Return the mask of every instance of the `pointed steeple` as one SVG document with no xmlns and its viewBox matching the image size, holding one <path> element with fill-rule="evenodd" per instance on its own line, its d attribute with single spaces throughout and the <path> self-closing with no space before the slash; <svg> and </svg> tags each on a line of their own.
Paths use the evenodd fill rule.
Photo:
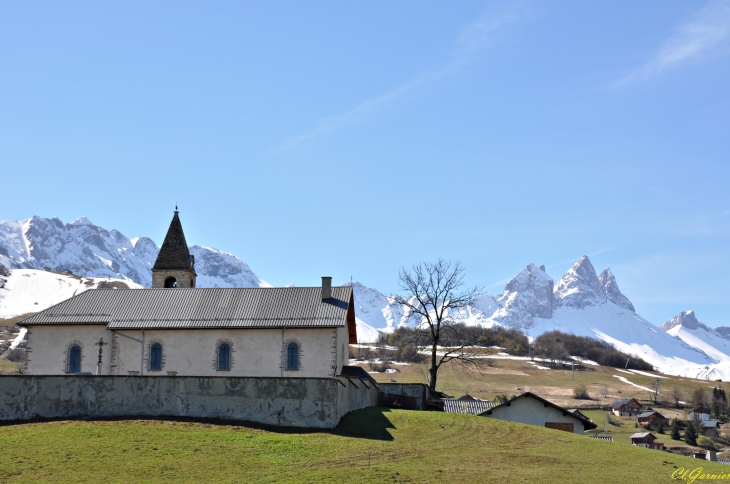
<svg viewBox="0 0 730 484">
<path fill-rule="evenodd" d="M 197 275 L 194 269 L 194 260 L 190 254 L 179 217 L 177 206 L 167 233 L 160 250 L 156 261 L 152 269 L 153 275 L 153 287 L 195 287 L 195 279 Z"/>
</svg>

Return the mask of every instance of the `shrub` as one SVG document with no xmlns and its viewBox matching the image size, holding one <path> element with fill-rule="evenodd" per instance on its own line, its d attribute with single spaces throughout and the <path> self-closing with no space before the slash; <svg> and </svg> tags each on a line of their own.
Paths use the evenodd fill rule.
<svg viewBox="0 0 730 484">
<path fill-rule="evenodd" d="M 715 449 L 715 445 L 711 438 L 707 437 L 708 436 L 700 435 L 696 440 L 697 446 L 708 449 Z"/>
<path fill-rule="evenodd" d="M 579 399 L 590 399 L 587 388 L 586 386 L 581 384 L 574 388 L 573 393 L 574 398 Z"/>
</svg>

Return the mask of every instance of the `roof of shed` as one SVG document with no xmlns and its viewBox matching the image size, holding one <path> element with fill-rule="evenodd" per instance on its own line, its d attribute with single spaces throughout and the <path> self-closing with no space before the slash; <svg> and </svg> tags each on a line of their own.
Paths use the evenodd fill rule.
<svg viewBox="0 0 730 484">
<path fill-rule="evenodd" d="M 643 418 L 648 417 L 656 413 L 657 414 L 661 417 L 663 418 L 667 418 L 658 412 L 653 410 L 648 410 L 650 411 L 645 411 L 638 415 L 638 418 Z"/>
<path fill-rule="evenodd" d="M 108 329 L 180 329 L 318 327 L 338 327 L 346 325 L 348 310 L 352 296 L 352 288 L 348 286 L 332 287 L 332 299 L 322 300 L 322 287 L 264 288 L 206 288 L 130 289 L 91 289 L 19 322 L 20 326 L 66 324 L 107 324 Z"/>
<path fill-rule="evenodd" d="M 633 400 L 636 400 L 635 398 L 627 398 L 620 400 L 613 404 L 612 408 L 615 409 L 616 409 L 628 403 Z M 637 399 L 637 402 L 640 406 L 640 404 Z"/>
<path fill-rule="evenodd" d="M 635 433 L 630 436 L 630 438 L 634 439 L 635 438 L 644 438 L 650 435 L 652 435 L 652 437 L 656 437 L 650 432 L 643 432 L 639 433 Z"/>
</svg>

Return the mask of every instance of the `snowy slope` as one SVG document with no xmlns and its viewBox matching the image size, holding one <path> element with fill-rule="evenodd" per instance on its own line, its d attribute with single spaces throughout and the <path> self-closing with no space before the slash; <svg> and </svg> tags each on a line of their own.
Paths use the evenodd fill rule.
<svg viewBox="0 0 730 484">
<path fill-rule="evenodd" d="M 117 287 L 142 288 L 142 286 L 127 280 L 100 278 L 87 278 L 64 274 L 27 269 L 18 269 L 10 271 L 10 275 L 1 276 L 4 281 L 0 290 L 0 318 L 7 318 L 40 311 L 89 289 L 101 287 Z"/>
</svg>

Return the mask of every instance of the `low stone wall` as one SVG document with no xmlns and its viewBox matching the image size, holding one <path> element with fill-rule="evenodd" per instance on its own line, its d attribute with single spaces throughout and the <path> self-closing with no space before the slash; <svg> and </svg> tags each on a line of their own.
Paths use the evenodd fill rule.
<svg viewBox="0 0 730 484">
<path fill-rule="evenodd" d="M 246 421 L 264 424 L 291 427 L 334 428 L 347 412 L 378 404 L 378 392 L 374 385 L 352 385 L 345 379 L 307 378 L 265 378 L 100 376 L 71 375 L 67 376 L 0 376 L 0 420 L 6 421 L 57 418 L 173 417 L 209 418 Z"/>
<path fill-rule="evenodd" d="M 428 400 L 432 398 L 431 393 L 427 385 L 418 383 L 379 383 L 379 388 L 380 392 L 378 401 L 378 405 L 394 408 L 400 408 L 414 410 L 426 410 Z"/>
</svg>

